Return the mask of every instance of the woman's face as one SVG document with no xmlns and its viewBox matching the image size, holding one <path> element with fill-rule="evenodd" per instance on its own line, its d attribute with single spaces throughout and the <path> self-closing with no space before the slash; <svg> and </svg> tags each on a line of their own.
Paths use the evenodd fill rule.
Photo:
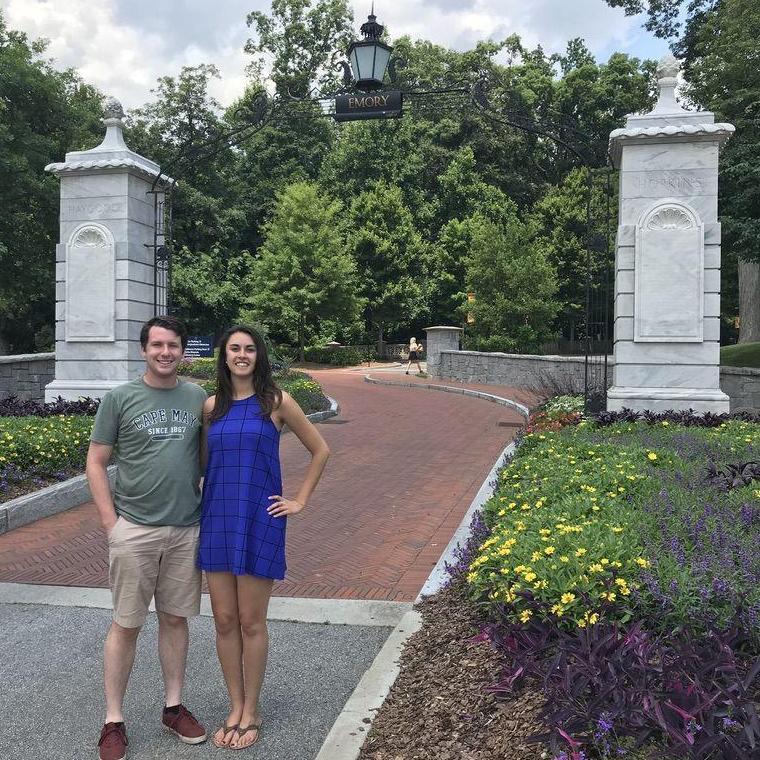
<svg viewBox="0 0 760 760">
<path fill-rule="evenodd" d="M 253 375 L 256 359 L 256 347 L 253 338 L 244 332 L 240 331 L 232 334 L 229 339 L 226 345 L 226 362 L 232 376 L 244 377 Z"/>
</svg>

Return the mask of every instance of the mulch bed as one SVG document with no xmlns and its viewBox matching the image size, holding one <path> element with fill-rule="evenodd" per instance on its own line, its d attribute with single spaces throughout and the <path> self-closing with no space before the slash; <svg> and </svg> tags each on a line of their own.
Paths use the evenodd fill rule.
<svg viewBox="0 0 760 760">
<path fill-rule="evenodd" d="M 488 642 L 472 642 L 479 631 L 479 623 L 472 605 L 466 601 L 463 583 L 459 582 L 422 602 L 418 607 L 423 617 L 423 626 L 407 642 L 400 659 L 400 673 L 384 703 L 377 713 L 360 754 L 362 760 L 524 760 L 535 760 L 552 756 L 542 745 L 528 742 L 530 736 L 542 730 L 537 715 L 543 704 L 543 697 L 538 690 L 524 689 L 507 701 L 498 699 L 486 689 L 497 680 L 501 667 L 500 658 Z"/>
</svg>

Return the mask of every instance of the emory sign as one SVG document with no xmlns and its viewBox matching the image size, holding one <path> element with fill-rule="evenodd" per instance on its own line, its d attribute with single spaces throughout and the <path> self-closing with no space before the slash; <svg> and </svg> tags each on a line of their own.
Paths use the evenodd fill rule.
<svg viewBox="0 0 760 760">
<path fill-rule="evenodd" d="M 370 119 L 395 118 L 400 117 L 402 113 L 402 94 L 399 90 L 370 93 L 357 93 L 338 95 L 335 102 L 335 113 L 334 117 L 336 121 L 346 121 Z"/>
</svg>

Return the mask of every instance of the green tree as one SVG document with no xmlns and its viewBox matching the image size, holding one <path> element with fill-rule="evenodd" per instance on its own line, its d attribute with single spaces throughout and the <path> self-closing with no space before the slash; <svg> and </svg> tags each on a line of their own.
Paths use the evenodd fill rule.
<svg viewBox="0 0 760 760">
<path fill-rule="evenodd" d="M 556 297 L 560 305 L 555 329 L 570 341 L 578 339 L 578 330 L 585 320 L 586 283 L 590 263 L 593 283 L 597 285 L 611 263 L 606 250 L 594 250 L 592 238 L 594 234 L 603 235 L 617 227 L 616 189 L 617 175 L 611 177 L 612 196 L 608 198 L 604 181 L 589 182 L 588 169 L 576 169 L 569 173 L 559 185 L 551 188 L 534 206 L 528 218 L 534 232 L 533 246 L 556 270 L 558 290 Z M 609 228 L 606 222 L 609 208 Z"/>
<path fill-rule="evenodd" d="M 760 82 L 756 67 L 760 59 L 760 6 L 752 0 L 723 0 L 710 11 L 703 13 L 700 24 L 694 23 L 682 46 L 686 56 L 687 95 L 695 102 L 715 112 L 717 119 L 735 124 L 736 132 L 721 154 L 719 211 L 723 230 L 723 245 L 726 259 L 734 259 L 738 277 L 738 301 L 740 317 L 739 342 L 760 342 Z M 724 307 L 730 304 L 730 296 L 725 301 Z"/>
<path fill-rule="evenodd" d="M 337 61 L 344 56 L 352 37 L 353 15 L 346 0 L 272 0 L 270 14 L 260 11 L 253 11 L 248 15 L 247 24 L 256 29 L 256 38 L 248 39 L 245 50 L 256 57 L 250 69 L 256 80 L 261 80 L 267 65 L 271 65 L 270 77 L 281 95 L 305 96 L 315 85 L 322 89 L 329 88 L 336 83 Z"/>
<path fill-rule="evenodd" d="M 475 320 L 469 331 L 468 344 L 476 349 L 510 351 L 521 353 L 538 352 L 542 343 L 552 337 L 552 324 L 558 309 L 556 273 L 540 249 L 531 245 L 530 229 L 514 215 L 510 221 L 498 224 L 477 214 L 469 219 L 471 247 L 466 263 L 466 283 L 468 291 L 474 293 L 475 302 L 462 304 L 463 313 L 471 313 Z"/>
<path fill-rule="evenodd" d="M 445 324 L 456 323 L 461 315 L 460 307 L 465 289 L 465 261 L 472 244 L 471 233 L 473 226 L 468 220 L 476 214 L 496 224 L 509 222 L 517 212 L 514 202 L 505 195 L 503 191 L 483 181 L 479 173 L 473 150 L 469 145 L 460 149 L 444 172 L 438 178 L 439 191 L 431 205 L 434 210 L 435 218 L 434 224 L 440 231 L 434 244 L 428 247 L 427 258 L 426 299 L 429 304 L 430 318 L 434 324 Z"/>
<path fill-rule="evenodd" d="M 347 252 L 341 223 L 342 207 L 340 203 L 329 198 L 314 183 L 298 182 L 289 186 L 279 195 L 274 215 L 265 228 L 265 239 L 254 265 L 249 287 L 246 318 L 266 324 L 278 332 L 287 331 L 298 343 L 300 360 L 303 360 L 307 336 L 316 332 L 322 319 L 354 322 L 361 304 L 357 291 L 355 262 Z"/>
<path fill-rule="evenodd" d="M 424 244 L 410 212 L 404 203 L 401 189 L 380 180 L 370 189 L 360 194 L 351 205 L 348 216 L 349 220 L 347 239 L 348 249 L 356 262 L 359 274 L 360 292 L 366 303 L 366 321 L 376 330 L 378 350 L 381 354 L 385 333 L 408 325 L 424 312 L 423 270 Z"/>
<path fill-rule="evenodd" d="M 45 42 L 31 40 L 24 34 L 8 28 L 0 11 L 0 206 L 0 272 L 0 351 L 25 352 L 49 347 L 34 341 L 38 333 L 51 336 L 54 323 L 55 287 L 55 245 L 58 238 L 59 181 L 43 169 L 48 163 L 63 160 L 67 151 L 92 148 L 103 136 L 101 97 L 95 89 L 87 85 L 72 71 L 56 71 L 44 57 Z"/>
</svg>

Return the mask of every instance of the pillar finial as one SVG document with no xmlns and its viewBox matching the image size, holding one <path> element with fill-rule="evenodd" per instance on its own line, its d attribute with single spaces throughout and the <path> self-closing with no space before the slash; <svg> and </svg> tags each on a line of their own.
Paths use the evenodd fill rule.
<svg viewBox="0 0 760 760">
<path fill-rule="evenodd" d="M 652 113 L 676 113 L 685 112 L 676 99 L 675 92 L 678 74 L 681 68 L 680 62 L 672 55 L 669 54 L 662 57 L 657 66 L 658 85 L 660 91 L 658 100 Z"/>
</svg>

